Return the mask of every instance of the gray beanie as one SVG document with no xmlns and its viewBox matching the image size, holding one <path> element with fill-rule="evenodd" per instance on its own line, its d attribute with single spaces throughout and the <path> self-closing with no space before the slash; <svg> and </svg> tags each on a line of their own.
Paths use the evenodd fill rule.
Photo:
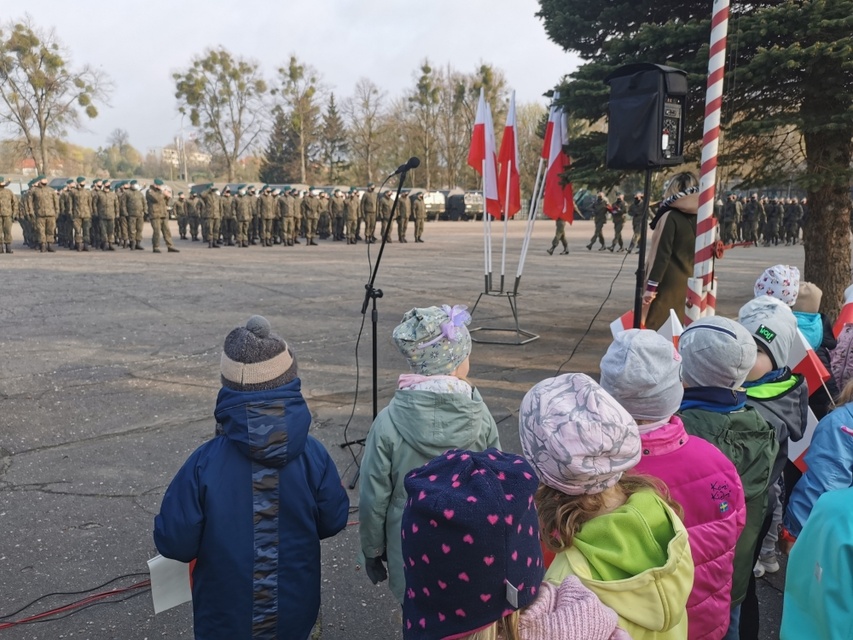
<svg viewBox="0 0 853 640">
<path fill-rule="evenodd" d="M 269 390 L 283 385 L 297 378 L 297 366 L 295 357 L 284 340 L 271 331 L 270 323 L 263 316 L 255 315 L 250 318 L 244 327 L 235 328 L 226 337 L 221 358 L 221 384 L 225 387 L 239 391 L 250 391 Z"/>
<path fill-rule="evenodd" d="M 601 387 L 615 398 L 631 415 L 635 420 L 658 421 L 670 418 L 680 407 L 683 396 L 681 373 L 682 359 L 672 343 L 655 332 L 648 330 L 631 329 L 619 333 L 600 362 Z"/>
<path fill-rule="evenodd" d="M 798 328 L 796 318 L 788 305 L 778 299 L 765 295 L 752 299 L 739 310 L 739 321 L 752 335 L 757 344 L 769 354 L 774 370 L 786 366 L 790 352 L 796 338 Z"/>
<path fill-rule="evenodd" d="M 737 322 L 720 316 L 712 316 L 693 322 L 682 334 L 679 340 L 679 351 L 683 359 L 682 367 L 684 380 L 687 387 L 713 387 L 729 389 L 736 389 L 741 387 L 755 363 L 757 352 L 756 344 L 749 332 Z"/>
</svg>

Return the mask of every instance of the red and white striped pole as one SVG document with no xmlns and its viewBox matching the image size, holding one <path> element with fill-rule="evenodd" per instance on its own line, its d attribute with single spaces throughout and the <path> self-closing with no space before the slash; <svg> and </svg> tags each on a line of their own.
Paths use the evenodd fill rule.
<svg viewBox="0 0 853 640">
<path fill-rule="evenodd" d="M 688 280 L 686 315 L 690 322 L 708 315 L 714 315 L 716 304 L 716 281 L 714 277 L 714 245 L 717 233 L 714 212 L 717 160 L 718 153 L 729 12 L 729 0 L 715 0 L 713 4 L 703 138 L 698 215 L 693 278 Z"/>
</svg>

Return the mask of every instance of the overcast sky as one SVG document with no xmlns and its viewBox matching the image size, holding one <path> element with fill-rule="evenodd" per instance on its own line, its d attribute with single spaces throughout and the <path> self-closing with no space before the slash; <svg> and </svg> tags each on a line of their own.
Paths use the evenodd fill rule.
<svg viewBox="0 0 853 640">
<path fill-rule="evenodd" d="M 95 148 L 104 144 L 111 131 L 119 127 L 129 131 L 131 143 L 143 152 L 169 143 L 180 130 L 182 120 L 176 109 L 172 73 L 187 68 L 193 56 L 221 44 L 233 53 L 259 61 L 267 78 L 293 54 L 318 70 L 325 84 L 341 99 L 350 95 L 358 78 L 367 77 L 394 98 L 413 85 L 413 74 L 425 57 L 435 65 L 451 64 L 455 69 L 471 73 L 482 60 L 502 69 L 519 102 L 545 101 L 540 95 L 577 66 L 579 60 L 549 41 L 537 13 L 537 0 L 428 0 L 421 2 L 366 0 L 286 0 L 279 2 L 256 0 L 149 0 L 141 2 L 94 0 L 39 0 L 35 2 L 0 0 L 0 19 L 21 18 L 27 10 L 38 26 L 55 28 L 61 41 L 69 48 L 74 65 L 89 64 L 108 73 L 114 85 L 109 107 L 101 107 L 99 118 L 85 122 L 87 130 L 70 133 L 71 142 Z"/>
</svg>

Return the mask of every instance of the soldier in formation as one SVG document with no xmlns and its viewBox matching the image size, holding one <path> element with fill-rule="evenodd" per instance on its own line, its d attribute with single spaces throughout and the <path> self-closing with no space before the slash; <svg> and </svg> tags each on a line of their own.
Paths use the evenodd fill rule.
<svg viewBox="0 0 853 640">
<path fill-rule="evenodd" d="M 397 210 L 396 217 L 398 228 L 398 240 L 402 243 L 407 243 L 406 233 L 410 212 L 410 198 L 404 193 L 402 193 L 397 202 Z"/>
<path fill-rule="evenodd" d="M 381 225 L 381 238 L 387 238 L 387 242 L 392 242 L 390 235 L 390 228 L 393 223 L 391 216 L 391 212 L 394 203 L 394 199 L 391 190 L 386 190 L 378 200 L 378 215 Z"/>
<path fill-rule="evenodd" d="M 609 204 L 603 192 L 599 192 L 596 200 L 593 205 L 595 229 L 592 237 L 586 248 L 590 251 L 597 240 L 600 244 L 599 251 L 604 251 L 606 248 L 603 233 L 603 228 L 606 223 Z"/>
<path fill-rule="evenodd" d="M 330 212 L 332 220 L 332 235 L 334 241 L 342 241 L 345 237 L 344 233 L 345 219 L 345 209 L 346 199 L 340 189 L 335 189 L 332 197 L 330 201 Z"/>
<path fill-rule="evenodd" d="M 789 198 L 785 207 L 783 215 L 783 221 L 786 245 L 794 245 L 798 242 L 800 230 L 804 214 L 803 206 L 799 203 L 797 198 Z"/>
<path fill-rule="evenodd" d="M 359 222 L 360 202 L 357 190 L 355 188 L 351 188 L 345 200 L 345 229 L 347 244 L 354 244 L 358 241 L 357 236 L 359 228 Z"/>
<path fill-rule="evenodd" d="M 19 204 L 17 196 L 8 188 L 9 182 L 5 177 L 0 177 L 0 253 L 12 254 L 12 221 L 18 218 Z"/>
<path fill-rule="evenodd" d="M 424 227 L 427 215 L 426 210 L 426 204 L 424 200 L 424 194 L 422 191 L 417 193 L 412 203 L 412 215 L 414 223 L 414 235 L 416 244 L 425 242 L 422 238 Z"/>
<path fill-rule="evenodd" d="M 148 189 L 146 193 L 146 198 L 149 216 L 152 228 L 152 244 L 154 253 L 160 253 L 159 245 L 161 235 L 167 247 L 167 251 L 171 253 L 180 251 L 173 246 L 168 220 L 167 199 L 163 190 L 164 182 L 158 177 Z"/>
<path fill-rule="evenodd" d="M 365 225 L 365 236 L 364 238 L 367 243 L 373 243 L 376 241 L 375 232 L 377 209 L 377 195 L 374 183 L 368 183 L 367 191 L 362 196 L 360 206 L 361 216 Z M 357 230 L 356 239 L 360 239 Z"/>
<path fill-rule="evenodd" d="M 643 221 L 644 209 L 644 194 L 640 192 L 635 194 L 633 201 L 628 210 L 628 216 L 630 217 L 632 225 L 632 237 L 626 253 L 631 253 L 635 248 L 639 248 Z"/>
<path fill-rule="evenodd" d="M 628 207 L 625 201 L 623 193 L 617 193 L 616 200 L 610 209 L 614 230 L 614 238 L 609 248 L 610 252 L 614 252 L 615 247 L 618 241 L 619 247 L 619 253 L 625 250 L 622 237 L 622 233 L 625 217 L 628 211 Z"/>
</svg>

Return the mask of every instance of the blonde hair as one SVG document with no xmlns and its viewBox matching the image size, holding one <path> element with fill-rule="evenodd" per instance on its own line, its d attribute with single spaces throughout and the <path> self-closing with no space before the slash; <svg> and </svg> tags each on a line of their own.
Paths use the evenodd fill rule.
<svg viewBox="0 0 853 640">
<path fill-rule="evenodd" d="M 663 197 L 665 199 L 674 195 L 685 192 L 690 188 L 699 186 L 699 182 L 695 174 L 688 172 L 684 172 L 673 175 L 665 184 Z"/>
<path fill-rule="evenodd" d="M 851 378 L 845 385 L 839 394 L 836 403 L 837 406 L 843 405 L 853 401 L 853 378 Z"/>
<path fill-rule="evenodd" d="M 544 545 L 552 552 L 559 553 L 572 546 L 574 537 L 583 525 L 598 515 L 606 507 L 604 493 L 572 496 L 540 483 L 535 496 Z M 683 520 L 683 510 L 680 504 L 672 499 L 665 484 L 657 478 L 640 475 L 624 475 L 615 486 L 619 489 L 626 500 L 631 496 L 641 491 L 655 491 L 673 510 Z"/>
<path fill-rule="evenodd" d="M 511 613 L 497 621 L 488 627 L 458 639 L 459 640 L 520 640 L 519 627 L 520 610 Z"/>
</svg>

